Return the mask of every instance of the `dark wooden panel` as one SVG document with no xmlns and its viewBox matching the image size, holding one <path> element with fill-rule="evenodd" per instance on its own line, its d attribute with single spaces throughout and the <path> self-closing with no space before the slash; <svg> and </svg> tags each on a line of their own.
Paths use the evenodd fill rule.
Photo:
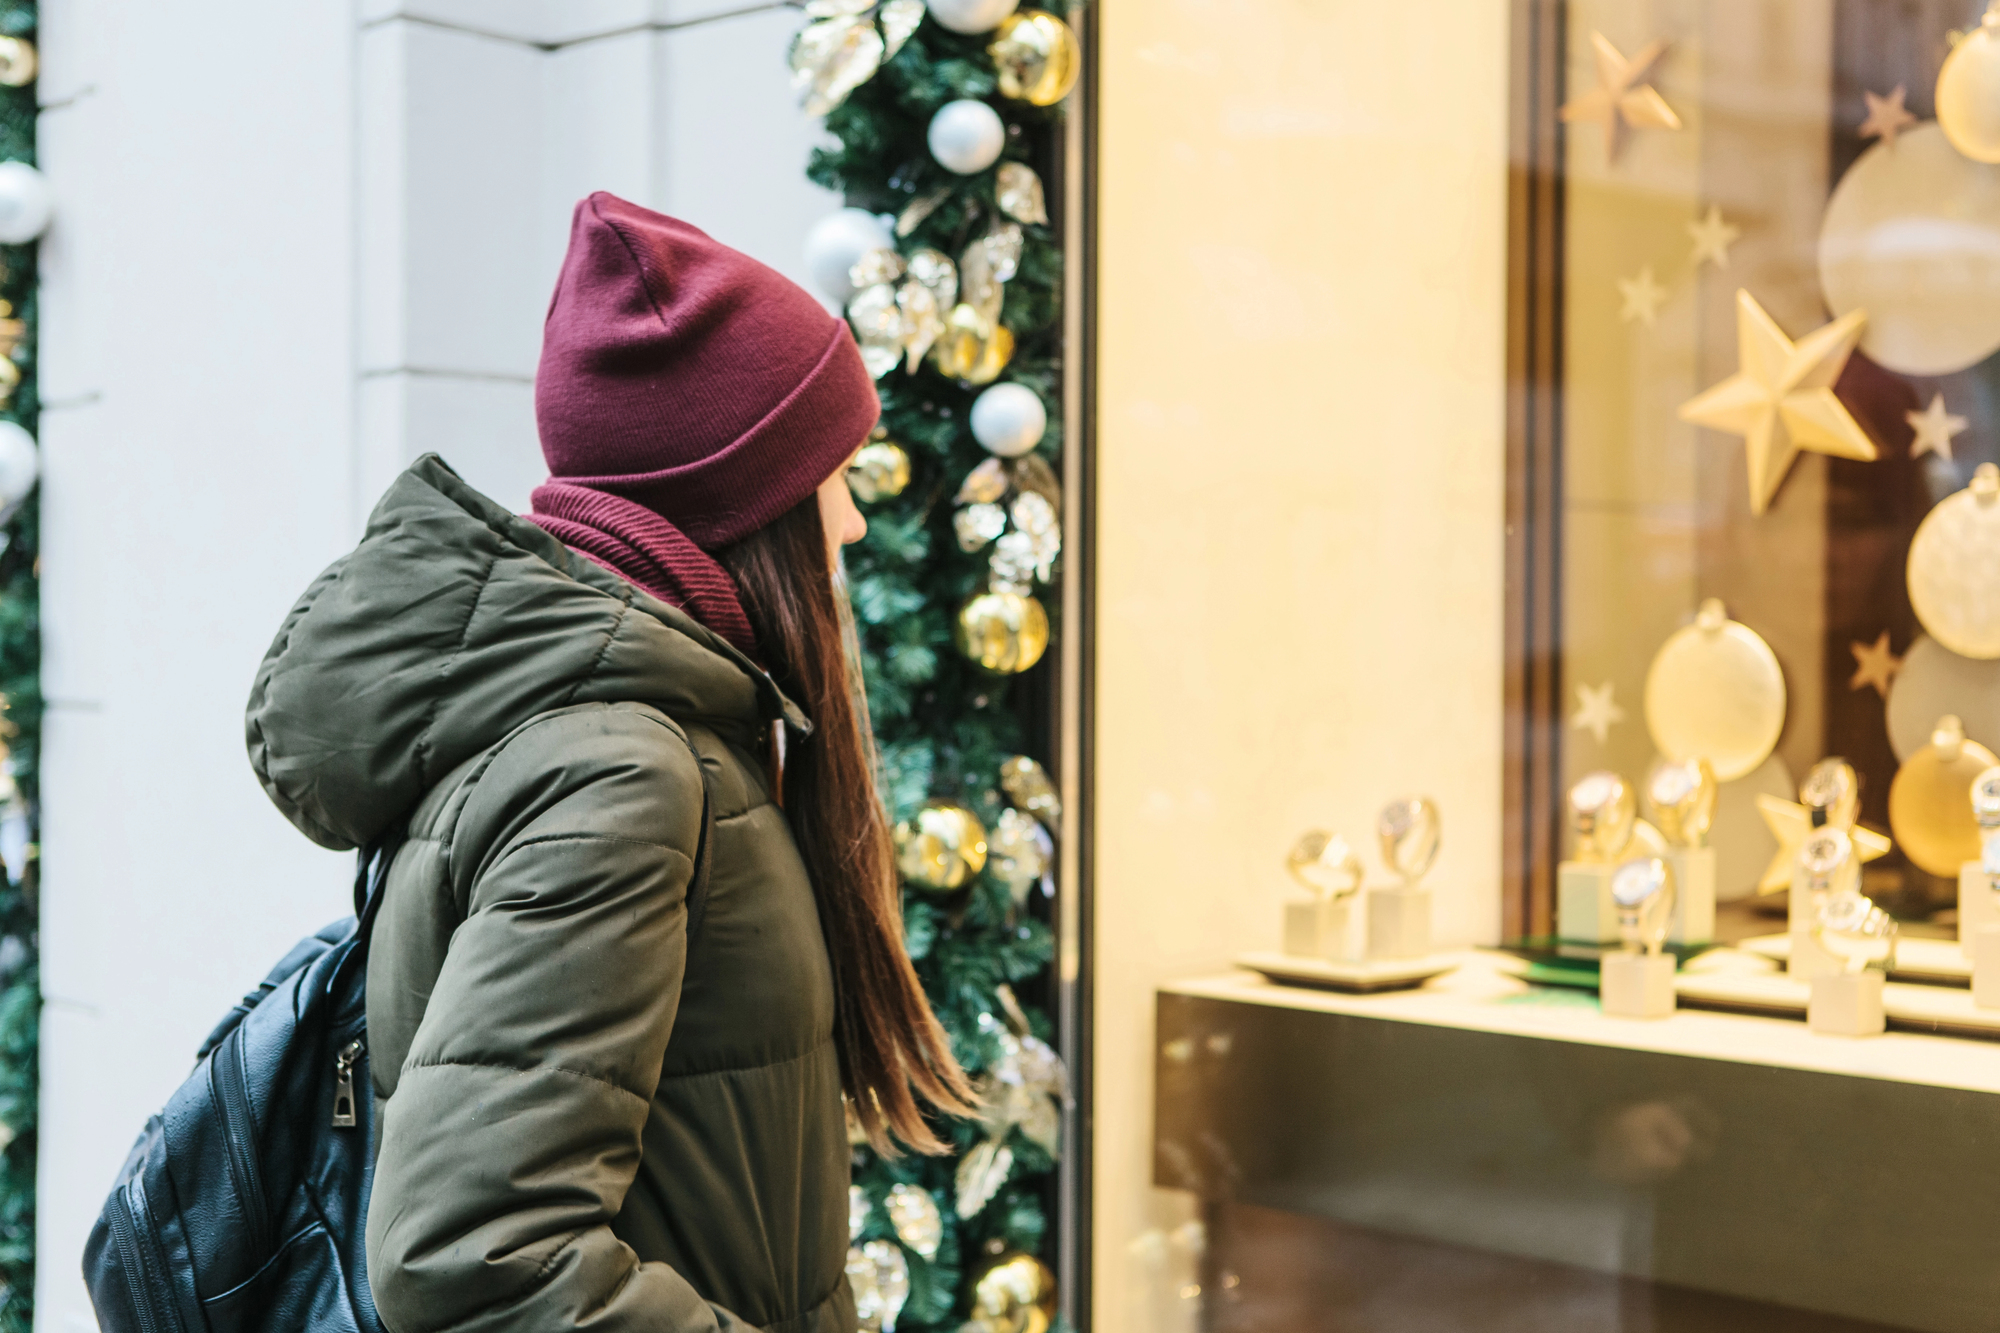
<svg viewBox="0 0 2000 1333">
<path fill-rule="evenodd" d="M 1560 670 L 1561 443 L 1563 132 L 1555 114 L 1562 98 L 1566 16 L 1563 0 L 1512 0 L 1511 43 L 1516 86 L 1511 102 L 1508 229 L 1507 422 L 1502 928 L 1506 936 L 1552 933 L 1560 763 L 1562 681 Z"/>
<path fill-rule="evenodd" d="M 1166 994 L 1159 997 L 1155 1182 L 1218 1201 L 1281 1209 L 1416 1240 L 1866 1321 L 1953 1333 L 1995 1328 L 2000 1272 L 1990 1260 L 2000 1221 L 2000 1095 Z"/>
</svg>

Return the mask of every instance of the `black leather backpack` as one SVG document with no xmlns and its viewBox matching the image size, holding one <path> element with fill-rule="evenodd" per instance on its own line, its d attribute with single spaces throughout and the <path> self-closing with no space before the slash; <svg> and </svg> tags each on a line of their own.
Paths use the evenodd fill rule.
<svg viewBox="0 0 2000 1333">
<path fill-rule="evenodd" d="M 83 1270 L 102 1333 L 383 1333 L 366 1277 L 365 1228 L 374 1159 L 374 1102 L 365 1028 L 365 956 L 390 864 L 404 838 L 400 829 L 359 854 L 354 892 L 356 913 L 303 940 L 217 1025 L 198 1050 L 195 1070 L 143 1129 L 86 1244 Z M 714 817 L 708 770 L 689 741 L 703 780 L 702 828 L 687 896 L 688 938 L 694 940 L 706 905 Z"/>
<path fill-rule="evenodd" d="M 394 845 L 385 843 L 360 854 L 355 887 L 356 913 L 302 941 L 220 1022 L 198 1050 L 196 1070 L 143 1129 L 89 1238 L 82 1267 L 103 1333 L 260 1333 L 272 1329 L 381 1333 L 365 1272 L 364 1229 L 373 1160 L 373 1100 L 365 1035 L 365 952 Z"/>
</svg>

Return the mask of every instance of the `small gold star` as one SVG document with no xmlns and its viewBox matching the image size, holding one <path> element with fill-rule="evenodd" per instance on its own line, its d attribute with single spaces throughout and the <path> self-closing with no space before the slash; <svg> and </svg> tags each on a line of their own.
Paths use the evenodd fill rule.
<svg viewBox="0 0 2000 1333">
<path fill-rule="evenodd" d="M 1563 105 L 1558 114 L 1564 122 L 1595 121 L 1604 127 L 1608 159 L 1616 161 L 1629 128 L 1679 129 L 1682 124 L 1674 111 L 1647 80 L 1668 49 L 1664 41 L 1649 42 L 1628 61 L 1604 35 L 1593 31 L 1591 39 L 1596 58 L 1599 86 Z"/>
<path fill-rule="evenodd" d="M 1898 134 L 1901 130 L 1917 123 L 1917 118 L 1904 107 L 1906 87 L 1899 84 L 1886 98 L 1864 90 L 1863 94 L 1868 108 L 1868 114 L 1857 130 L 1862 138 L 1878 137 L 1884 146 L 1893 148 Z"/>
<path fill-rule="evenodd" d="M 1578 706 L 1570 721 L 1573 729 L 1590 731 L 1600 745 L 1607 743 L 1610 728 L 1625 719 L 1625 711 L 1613 701 L 1614 683 L 1609 682 L 1597 687 L 1579 684 L 1577 688 Z"/>
<path fill-rule="evenodd" d="M 1915 433 L 1910 452 L 1912 459 L 1933 451 L 1948 462 L 1952 459 L 1952 441 L 1954 436 L 1968 428 L 1969 422 L 1967 418 L 1949 413 L 1946 409 L 1941 393 L 1935 393 L 1927 410 L 1906 412 L 1906 420 Z"/>
<path fill-rule="evenodd" d="M 1654 326 L 1659 308 L 1668 292 L 1656 282 L 1652 269 L 1649 265 L 1643 267 L 1635 278 L 1616 280 L 1623 299 L 1620 318 L 1624 322 L 1641 321 L 1650 327 Z"/>
<path fill-rule="evenodd" d="M 1811 815 L 1804 805 L 1760 793 L 1756 799 L 1759 813 L 1780 846 L 1757 885 L 1760 895 L 1789 889 L 1801 844 L 1812 831 Z M 1887 854 L 1894 846 L 1888 837 L 1858 824 L 1845 828 L 1861 863 L 1873 861 Z"/>
<path fill-rule="evenodd" d="M 1749 497 L 1752 514 L 1763 515 L 1801 449 L 1869 462 L 1878 457 L 1876 447 L 1831 388 L 1859 340 L 1867 317 L 1856 310 L 1793 342 L 1746 290 L 1738 289 L 1739 372 L 1682 405 L 1680 419 L 1744 437 L 1748 467 Z"/>
<path fill-rule="evenodd" d="M 1718 206 L 1711 204 L 1705 217 L 1688 224 L 1688 230 L 1694 241 L 1693 263 L 1698 267 L 1703 261 L 1711 261 L 1719 268 L 1727 268 L 1729 247 L 1742 235 L 1740 228 L 1724 220 Z"/>
<path fill-rule="evenodd" d="M 1850 642 L 1850 650 L 1857 662 L 1857 669 L 1850 680 L 1850 689 L 1857 691 L 1872 686 L 1885 699 L 1891 683 L 1902 661 L 1891 653 L 1889 632 L 1884 629 L 1873 644 Z"/>
</svg>

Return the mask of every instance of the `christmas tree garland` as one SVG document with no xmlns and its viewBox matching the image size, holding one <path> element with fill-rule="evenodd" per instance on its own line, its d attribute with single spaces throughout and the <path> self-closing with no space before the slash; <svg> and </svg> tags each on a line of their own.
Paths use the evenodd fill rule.
<svg viewBox="0 0 2000 1333">
<path fill-rule="evenodd" d="M 1064 1087 L 1045 1012 L 1025 998 L 1044 988 L 1054 946 L 1048 916 L 1059 799 L 1034 754 L 1045 746 L 1025 722 L 1020 673 L 1039 672 L 1055 626 L 1035 589 L 1056 579 L 1059 551 L 1061 248 L 1049 225 L 1042 184 L 1055 166 L 1064 98 L 1079 67 L 1077 42 L 1059 14 L 1016 9 L 1014 0 L 813 0 L 791 53 L 797 88 L 834 142 L 813 152 L 808 175 L 849 205 L 817 227 L 808 251 L 818 282 L 845 307 L 883 399 L 883 424 L 849 476 L 870 526 L 846 562 L 885 799 L 896 822 L 908 949 L 961 1062 L 979 1080 L 988 1108 L 984 1119 L 945 1125 L 953 1157 L 886 1159 L 856 1144 L 849 1275 L 865 1329 L 1041 1333 L 1055 1317 L 1049 1215 Z"/>
<path fill-rule="evenodd" d="M 0 244 L 0 696 L 4 696 L 4 719 L 0 725 L 0 898 L 0 1333 L 29 1333 L 33 1316 L 38 1079 L 39 990 L 35 842 L 41 715 L 37 508 L 32 490 L 39 467 L 33 437 L 39 410 L 34 352 L 36 256 L 32 239 L 47 219 L 47 190 L 34 168 L 37 105 L 34 91 L 36 7 L 20 0 L 0 0 L 0 165 L 0 241 L 27 239 L 25 244 Z"/>
</svg>

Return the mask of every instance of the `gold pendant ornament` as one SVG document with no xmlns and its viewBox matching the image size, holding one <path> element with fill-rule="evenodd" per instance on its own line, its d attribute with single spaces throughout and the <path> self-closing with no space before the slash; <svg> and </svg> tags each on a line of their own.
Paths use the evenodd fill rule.
<svg viewBox="0 0 2000 1333">
<path fill-rule="evenodd" d="M 1875 460 L 1878 450 L 1832 389 L 1867 324 L 1865 312 L 1856 310 L 1793 342 L 1746 289 L 1737 291 L 1739 372 L 1682 405 L 1678 413 L 1682 420 L 1744 437 L 1748 465 L 1750 506 L 1753 514 L 1763 515 L 1800 450 L 1865 461 Z"/>
<path fill-rule="evenodd" d="M 910 1278 L 907 1261 L 900 1247 L 886 1240 L 872 1240 L 849 1248 L 845 1269 L 855 1308 L 858 1329 L 868 1333 L 889 1333 L 909 1296 Z"/>
<path fill-rule="evenodd" d="M 1961 38 L 1943 62 L 1936 85 L 1934 101 L 1938 123 L 1952 146 L 1966 157 L 1981 163 L 2000 163 L 2000 3 L 1990 4 L 1979 26 Z"/>
<path fill-rule="evenodd" d="M 1981 831 L 1971 801 L 1972 786 L 1984 771 L 1999 763 L 1992 751 L 1966 738 L 1958 717 L 1948 715 L 1938 720 L 1931 744 L 1916 752 L 1899 768 L 1889 790 L 1889 818 L 1894 837 L 1914 864 L 1933 875 L 1956 876 L 1963 862 L 1980 859 Z"/>
<path fill-rule="evenodd" d="M 1003 21 L 987 51 L 997 66 L 999 91 L 1006 97 L 1048 107 L 1062 100 L 1074 87 L 1082 71 L 1081 47 L 1073 30 L 1060 17 L 1038 10 L 1020 10 Z"/>
<path fill-rule="evenodd" d="M 1912 540 L 1907 561 L 1907 584 L 1912 607 L 1928 634 L 1950 651 L 1979 661 L 2000 658 L 2000 467 L 1983 462 L 1975 471 L 1970 486 L 1938 502 L 1920 524 Z"/>
<path fill-rule="evenodd" d="M 1681 129 L 1680 118 L 1648 81 L 1669 47 L 1664 41 L 1651 41 L 1628 59 L 1599 31 L 1591 35 L 1599 82 L 1599 86 L 1561 106 L 1559 116 L 1565 122 L 1593 121 L 1603 126 L 1608 160 L 1616 162 L 1629 131 L 1636 128 Z"/>
<path fill-rule="evenodd" d="M 973 1280 L 973 1317 L 963 1333 L 1049 1333 L 1056 1317 L 1057 1285 L 1053 1272 L 1042 1261 L 1024 1252 L 1001 1255 L 987 1263 Z"/>
<path fill-rule="evenodd" d="M 940 892 L 956 891 L 985 868 L 988 850 L 986 830 L 972 810 L 953 802 L 934 801 L 921 808 L 911 819 L 898 824 L 894 832 L 898 868 L 905 880 L 919 887 Z"/>
<path fill-rule="evenodd" d="M 1704 600 L 1694 622 L 1669 637 L 1653 659 L 1646 681 L 1644 712 L 1655 745 L 1664 756 L 1675 761 L 1706 759 L 1719 783 L 1734 780 L 1755 771 L 1773 751 L 1784 724 L 1787 696 L 1783 674 L 1773 650 L 1753 629 L 1728 618 L 1720 600 Z"/>
<path fill-rule="evenodd" d="M 968 600 L 957 615 L 955 640 L 961 653 L 986 669 L 1000 674 L 1015 674 L 1028 670 L 1040 660 L 1048 645 L 1050 628 L 1046 612 L 1038 600 L 1029 595 L 1011 590 L 989 590 Z"/>
<path fill-rule="evenodd" d="M 910 482 L 911 464 L 908 454 L 898 445 L 888 440 L 878 427 L 877 435 L 857 453 L 846 474 L 849 487 L 857 500 L 867 503 L 899 496 Z"/>
<path fill-rule="evenodd" d="M 0 86 L 19 88 L 32 83 L 38 74 L 39 60 L 37 49 L 32 42 L 18 37 L 0 36 Z"/>
</svg>

